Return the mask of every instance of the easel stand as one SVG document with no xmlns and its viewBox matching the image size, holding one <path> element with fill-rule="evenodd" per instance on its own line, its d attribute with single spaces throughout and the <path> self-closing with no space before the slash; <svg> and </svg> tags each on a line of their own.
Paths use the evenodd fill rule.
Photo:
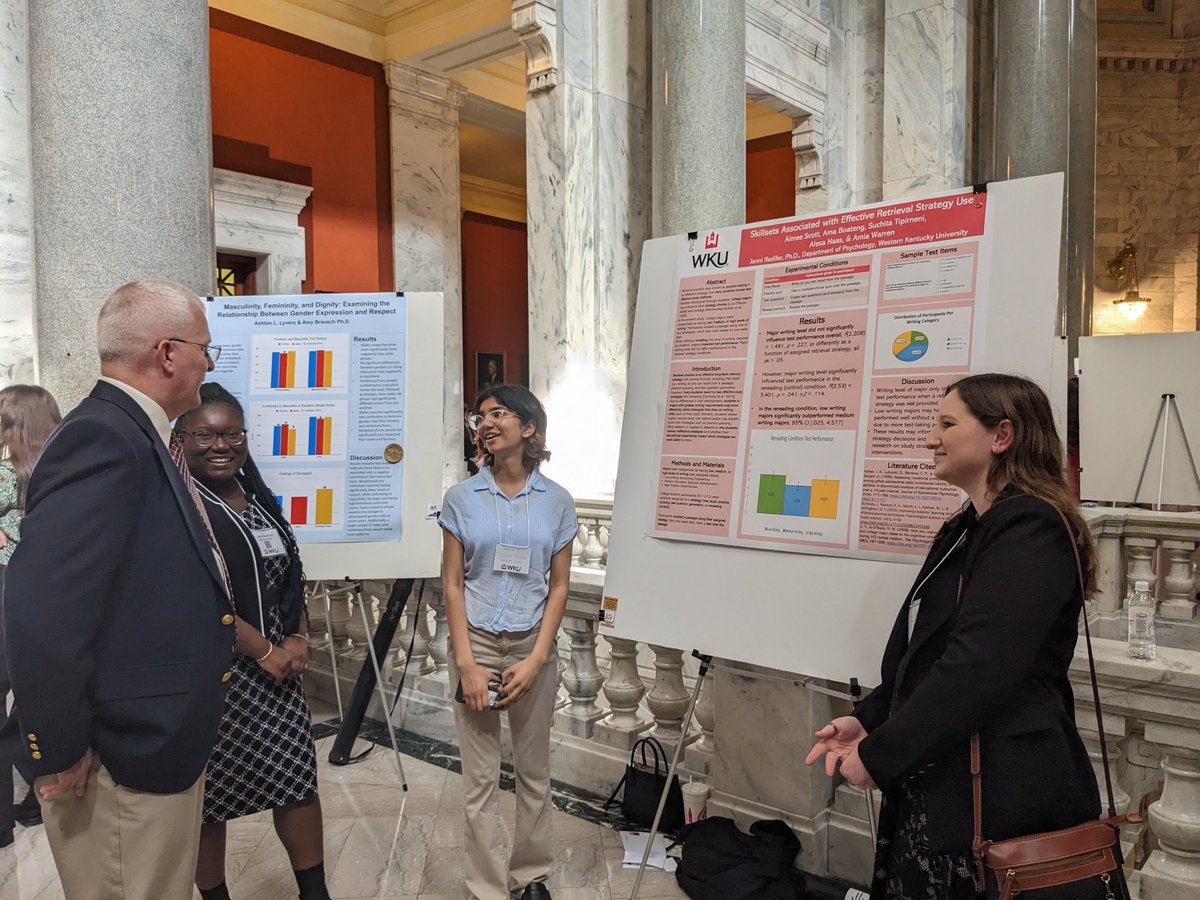
<svg viewBox="0 0 1200 900">
<path fill-rule="evenodd" d="M 371 667 L 364 665 L 358 676 L 348 709 L 342 721 L 329 755 L 329 761 L 336 765 L 345 765 L 350 761 L 349 752 L 361 726 L 372 691 L 377 689 L 403 789 L 406 793 L 408 788 L 388 702 L 384 690 L 379 660 L 389 648 L 415 579 L 404 579 L 393 589 L 391 598 L 371 641 L 367 645 Z M 362 581 L 347 579 L 353 586 L 352 596 L 359 609 L 365 633 L 372 634 L 362 592 Z"/>
<path fill-rule="evenodd" d="M 674 781 L 680 757 L 691 722 L 704 679 L 712 662 L 712 656 L 693 649 L 692 655 L 700 661 L 699 671 L 686 713 L 681 726 L 681 737 L 675 746 L 664 787 L 661 793 L 654 819 L 645 846 L 633 887 L 630 900 L 636 900 L 648 862 L 654 838 L 657 834 L 664 811 L 670 788 Z"/>
<path fill-rule="evenodd" d="M 1156 434 L 1161 424 L 1161 452 L 1156 509 L 1162 510 L 1163 490 L 1165 474 L 1169 425 L 1172 411 L 1178 424 L 1184 447 L 1197 487 L 1200 488 L 1200 475 L 1175 398 L 1175 393 L 1163 393 L 1155 426 L 1151 433 L 1146 453 L 1133 497 L 1133 503 L 1137 502 L 1152 451 Z"/>
</svg>

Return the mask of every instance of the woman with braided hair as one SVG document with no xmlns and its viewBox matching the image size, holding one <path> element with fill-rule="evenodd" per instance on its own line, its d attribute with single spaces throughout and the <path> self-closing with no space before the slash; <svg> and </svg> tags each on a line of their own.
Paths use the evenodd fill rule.
<svg viewBox="0 0 1200 900">
<path fill-rule="evenodd" d="M 316 762 L 309 711 L 300 677 L 308 663 L 304 578 L 295 536 L 248 451 L 244 414 L 237 399 L 217 383 L 206 383 L 200 389 L 201 405 L 180 417 L 174 429 L 182 438 L 184 455 L 199 490 L 228 571 L 236 608 L 235 654 L 225 711 L 207 771 L 196 884 L 205 900 L 228 899 L 224 868 L 226 821 L 271 808 L 276 831 L 289 856 L 303 900 L 328 900 L 323 863 L 322 813 L 317 789 Z"/>
</svg>

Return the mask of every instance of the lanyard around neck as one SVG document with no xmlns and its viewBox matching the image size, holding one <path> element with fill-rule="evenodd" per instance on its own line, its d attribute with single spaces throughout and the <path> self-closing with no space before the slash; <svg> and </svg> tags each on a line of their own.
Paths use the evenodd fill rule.
<svg viewBox="0 0 1200 900">
<path fill-rule="evenodd" d="M 523 494 L 525 498 L 526 514 L 527 538 L 524 548 L 531 548 L 530 502 L 529 497 L 531 490 L 529 483 L 530 474 L 527 478 L 525 485 L 514 498 L 506 498 L 510 504 Z M 498 540 L 501 545 L 505 544 L 501 519 L 498 496 L 501 491 L 493 473 L 493 482 L 497 490 L 493 495 L 494 509 L 498 532 Z M 508 546 L 522 546 L 510 544 Z"/>
</svg>

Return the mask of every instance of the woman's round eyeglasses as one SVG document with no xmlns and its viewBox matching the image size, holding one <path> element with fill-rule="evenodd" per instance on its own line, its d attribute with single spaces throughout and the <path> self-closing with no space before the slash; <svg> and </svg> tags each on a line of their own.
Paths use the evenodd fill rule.
<svg viewBox="0 0 1200 900">
<path fill-rule="evenodd" d="M 247 429 L 232 429 L 221 431 L 202 430 L 188 431 L 182 432 L 189 435 L 199 448 L 207 448 L 212 447 L 218 437 L 222 438 L 229 447 L 237 447 L 243 445 L 247 438 Z"/>
<path fill-rule="evenodd" d="M 495 424 L 502 422 L 507 417 L 518 415 L 507 409 L 500 407 L 496 407 L 486 413 L 477 413 L 470 416 L 466 420 L 469 427 L 473 430 L 478 430 L 485 421 L 490 421 Z"/>
</svg>

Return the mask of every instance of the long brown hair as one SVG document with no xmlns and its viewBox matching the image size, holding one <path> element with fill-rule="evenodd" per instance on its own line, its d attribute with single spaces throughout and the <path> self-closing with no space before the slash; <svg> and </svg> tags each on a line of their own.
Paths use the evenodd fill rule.
<svg viewBox="0 0 1200 900">
<path fill-rule="evenodd" d="M 1049 399 L 1040 386 L 1024 377 L 997 373 L 985 373 L 966 377 L 950 385 L 944 393 L 956 391 L 972 415 L 988 428 L 994 428 L 1006 419 L 1012 424 L 1013 440 L 1004 452 L 993 455 L 987 475 L 988 494 L 995 495 L 1007 485 L 1046 502 L 1062 512 L 1070 524 L 1083 564 L 1086 597 L 1090 597 L 1096 588 L 1096 554 L 1090 530 L 1080 514 L 1075 494 L 1065 474 L 1063 445 L 1058 433 Z"/>
<path fill-rule="evenodd" d="M 0 390 L 0 454 L 8 458 L 16 471 L 18 483 L 18 505 L 23 506 L 28 481 L 45 442 L 62 419 L 56 402 L 51 394 L 41 387 L 28 385 L 13 385 Z"/>
</svg>

